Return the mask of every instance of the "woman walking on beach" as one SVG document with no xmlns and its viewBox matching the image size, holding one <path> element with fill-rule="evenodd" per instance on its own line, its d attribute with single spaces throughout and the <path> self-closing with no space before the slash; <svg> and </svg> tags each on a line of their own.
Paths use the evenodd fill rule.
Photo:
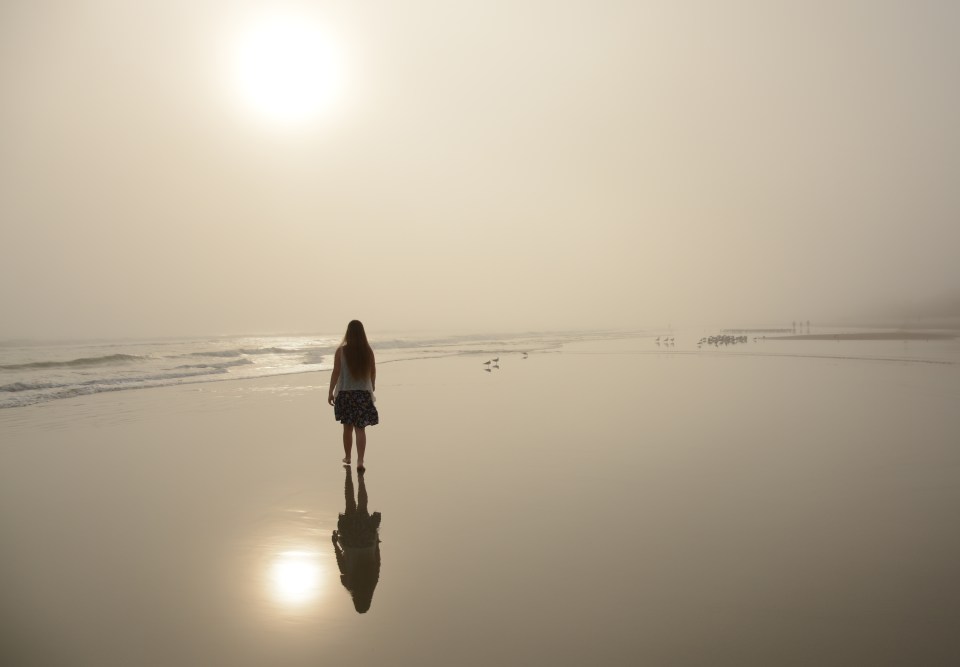
<svg viewBox="0 0 960 667">
<path fill-rule="evenodd" d="M 379 418 L 374 402 L 376 370 L 374 353 L 367 340 L 364 328 L 360 321 L 352 320 L 348 325 L 345 335 L 335 354 L 328 395 L 328 403 L 334 407 L 335 417 L 343 426 L 344 463 L 350 464 L 353 444 L 353 433 L 356 432 L 357 448 L 357 469 L 359 473 L 365 472 L 364 457 L 366 442 L 365 427 L 378 424 Z"/>
</svg>

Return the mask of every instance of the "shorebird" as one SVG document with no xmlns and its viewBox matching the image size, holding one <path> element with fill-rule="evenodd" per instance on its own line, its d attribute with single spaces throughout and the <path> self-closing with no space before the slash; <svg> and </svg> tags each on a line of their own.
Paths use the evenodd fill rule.
<svg viewBox="0 0 960 667">
<path fill-rule="evenodd" d="M 484 362 L 483 361 L 483 365 L 488 366 L 492 363 L 489 359 L 488 361 Z"/>
<path fill-rule="evenodd" d="M 492 360 L 494 363 L 498 363 L 499 361 L 499 357 L 495 357 L 497 358 L 493 358 Z"/>
</svg>

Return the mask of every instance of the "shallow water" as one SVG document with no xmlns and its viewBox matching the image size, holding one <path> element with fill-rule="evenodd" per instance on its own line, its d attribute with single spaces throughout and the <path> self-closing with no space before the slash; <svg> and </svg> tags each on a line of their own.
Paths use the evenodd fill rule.
<svg viewBox="0 0 960 667">
<path fill-rule="evenodd" d="M 527 357 L 513 351 L 394 363 L 381 369 L 377 392 L 382 424 L 371 430 L 365 486 L 371 511 L 382 511 L 380 563 L 369 611 L 360 615 L 341 579 L 331 535 L 346 504 L 338 430 L 324 403 L 326 374 L 127 392 L 4 411 L 0 472 L 1 656 L 24 665 L 386 664 L 947 665 L 960 660 L 960 539 L 954 520 L 960 501 L 960 369 L 949 346 L 907 359 L 937 358 L 946 364 L 896 360 L 898 350 L 846 343 L 843 354 L 822 354 L 803 340 L 733 349 L 697 351 L 693 337 L 665 350 L 646 338 L 576 343 Z M 500 355 L 499 369 L 487 372 L 481 363 Z"/>
</svg>

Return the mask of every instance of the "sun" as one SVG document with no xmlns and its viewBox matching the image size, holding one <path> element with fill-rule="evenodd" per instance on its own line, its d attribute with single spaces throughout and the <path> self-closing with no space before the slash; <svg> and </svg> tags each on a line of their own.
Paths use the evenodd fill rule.
<svg viewBox="0 0 960 667">
<path fill-rule="evenodd" d="M 342 68 L 339 53 L 334 42 L 319 23 L 308 17 L 284 14 L 257 17 L 238 30 L 231 54 L 231 62 L 233 85 L 245 108 L 264 120 L 284 125 L 299 124 L 330 111 L 339 97 L 342 81 Z"/>
</svg>

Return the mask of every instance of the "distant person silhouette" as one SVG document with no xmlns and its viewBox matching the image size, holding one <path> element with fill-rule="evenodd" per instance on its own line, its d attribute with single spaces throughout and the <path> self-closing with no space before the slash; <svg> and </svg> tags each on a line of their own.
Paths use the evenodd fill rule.
<svg viewBox="0 0 960 667">
<path fill-rule="evenodd" d="M 364 475 L 359 474 L 359 495 L 355 502 L 352 472 L 349 466 L 345 466 L 346 473 L 345 484 L 345 512 L 340 514 L 338 520 L 338 529 L 333 531 L 332 539 L 343 586 L 350 592 L 357 613 L 364 613 L 369 610 L 375 588 L 378 583 L 381 563 L 378 531 L 381 520 L 381 512 L 368 513 L 367 505 L 368 501 Z"/>
<path fill-rule="evenodd" d="M 364 472 L 364 457 L 366 445 L 366 426 L 379 424 L 379 415 L 374 403 L 374 395 L 376 380 L 376 367 L 374 353 L 367 340 L 363 324 L 357 320 L 351 320 L 348 325 L 344 338 L 335 353 L 328 394 L 328 403 L 333 406 L 336 420 L 343 424 L 344 463 L 350 465 L 354 430 L 357 437 L 357 472 Z"/>
</svg>

